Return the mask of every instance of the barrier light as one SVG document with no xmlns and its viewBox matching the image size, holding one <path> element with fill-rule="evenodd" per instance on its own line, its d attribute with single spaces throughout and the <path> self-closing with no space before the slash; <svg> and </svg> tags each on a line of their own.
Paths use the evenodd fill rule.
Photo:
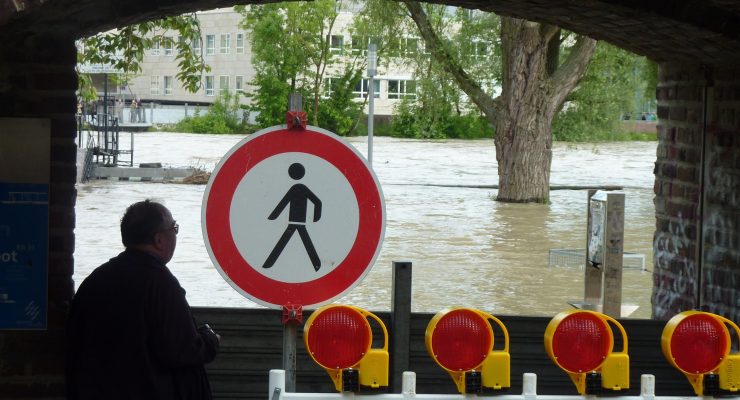
<svg viewBox="0 0 740 400">
<path fill-rule="evenodd" d="M 686 311 L 678 314 L 669 320 L 664 328 L 661 339 L 661 344 L 664 355 L 673 366 L 678 369 L 686 376 L 698 396 L 719 394 L 721 390 L 737 393 L 740 389 L 740 354 L 730 354 L 731 344 L 731 338 L 728 326 L 732 327 L 740 338 L 740 330 L 736 324 L 721 316 L 707 312 L 693 311 Z"/>
<path fill-rule="evenodd" d="M 389 362 L 387 330 L 382 321 L 372 313 L 356 307 L 343 305 L 328 305 L 318 309 L 307 319 L 304 330 L 304 342 L 311 358 L 327 371 L 338 391 L 358 391 L 361 386 L 376 388 L 388 386 L 388 372 Z M 371 349 L 373 340 L 371 327 L 367 318 L 375 320 L 381 326 L 384 337 L 383 348 Z"/>
<path fill-rule="evenodd" d="M 579 394 L 594 394 L 604 389 L 619 391 L 629 388 L 629 357 L 627 353 L 628 345 L 627 335 L 622 326 L 614 319 L 604 314 L 592 311 L 582 310 L 572 310 L 560 313 L 553 318 L 548 325 L 545 332 L 545 344 L 546 352 L 554 363 L 568 374 L 575 385 Z M 610 323 L 618 328 L 623 338 L 623 348 L 621 352 L 613 352 L 614 338 Z"/>
<path fill-rule="evenodd" d="M 427 326 L 425 337 L 426 348 L 429 354 L 452 378 L 460 393 L 480 393 L 484 387 L 496 390 L 510 387 L 510 363 L 508 331 L 502 322 L 488 313 L 470 308 L 451 308 L 437 313 Z M 494 335 L 489 321 L 494 321 L 500 328 L 504 336 L 503 350 L 494 350 Z"/>
</svg>

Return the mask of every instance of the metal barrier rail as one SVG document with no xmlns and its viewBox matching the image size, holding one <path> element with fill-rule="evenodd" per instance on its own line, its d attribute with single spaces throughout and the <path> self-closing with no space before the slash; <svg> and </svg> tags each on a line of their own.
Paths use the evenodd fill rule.
<svg viewBox="0 0 740 400">
<path fill-rule="evenodd" d="M 339 393 L 297 393 L 285 391 L 285 370 L 270 370 L 268 399 L 271 400 L 401 400 L 417 399 L 422 400 L 469 400 L 478 398 L 500 400 L 577 400 L 596 399 L 598 396 L 590 395 L 583 396 L 575 395 L 537 395 L 537 375 L 533 373 L 523 373 L 523 393 L 519 395 L 493 395 L 488 394 L 479 396 L 475 394 L 416 394 L 416 373 L 407 371 L 403 373 L 402 393 L 386 394 L 356 394 L 351 392 Z M 701 400 L 711 399 L 711 396 L 698 397 L 678 396 L 655 396 L 655 376 L 645 373 L 641 378 L 641 390 L 639 396 L 608 396 L 609 400 Z"/>
</svg>

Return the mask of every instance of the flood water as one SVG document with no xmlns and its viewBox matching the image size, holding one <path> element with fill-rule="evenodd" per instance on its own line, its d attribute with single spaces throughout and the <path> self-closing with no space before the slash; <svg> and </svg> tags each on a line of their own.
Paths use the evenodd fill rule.
<svg viewBox="0 0 740 400">
<path fill-rule="evenodd" d="M 412 311 L 435 312 L 450 306 L 474 307 L 499 315 L 553 315 L 570 307 L 567 302 L 583 298 L 583 271 L 581 266 L 548 266 L 548 252 L 552 249 L 585 249 L 587 190 L 552 190 L 550 204 L 511 204 L 495 202 L 496 189 L 435 186 L 429 185 L 493 185 L 498 183 L 493 140 L 458 140 L 426 141 L 375 137 L 373 151 L 373 166 L 384 193 L 387 218 L 384 243 L 376 263 L 363 281 L 338 302 L 375 310 L 390 310 L 392 261 L 409 261 L 413 263 Z M 78 186 L 75 263 L 76 286 L 97 266 L 122 250 L 118 221 L 127 205 L 146 198 L 158 199 L 168 206 L 180 225 L 177 250 L 169 266 L 186 290 L 190 305 L 216 307 L 259 307 L 229 287 L 212 264 L 201 235 L 201 204 L 205 185 L 127 182 L 96 180 Z M 657 142 L 629 142 L 621 143 L 575 144 L 554 143 L 551 185 L 623 185 L 626 198 L 625 223 L 625 252 L 644 254 L 647 271 L 626 268 L 623 275 L 623 302 L 640 306 L 632 317 L 649 318 L 652 283 L 652 243 L 655 224 L 653 201 L 653 171 Z M 171 133 L 144 133 L 135 135 L 134 163 L 157 162 L 176 167 L 196 166 L 211 171 L 222 156 L 244 137 Z M 367 154 L 366 137 L 348 139 L 361 153 Z"/>
</svg>

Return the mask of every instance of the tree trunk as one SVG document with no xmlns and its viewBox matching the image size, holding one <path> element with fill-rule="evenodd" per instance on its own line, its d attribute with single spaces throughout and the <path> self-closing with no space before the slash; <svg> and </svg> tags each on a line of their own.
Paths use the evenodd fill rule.
<svg viewBox="0 0 740 400">
<path fill-rule="evenodd" d="M 496 200 L 506 202 L 537 202 L 544 203 L 549 201 L 549 185 L 552 154 L 552 121 L 568 95 L 576 86 L 585 71 L 596 45 L 595 40 L 582 36 L 578 38 L 565 61 L 558 66 L 557 57 L 560 29 L 554 26 L 501 16 L 502 76 L 502 94 L 494 100 L 482 91 L 477 83 L 456 63 L 454 57 L 446 51 L 420 4 L 414 1 L 404 1 L 425 42 L 433 57 L 444 66 L 461 88 L 495 127 L 495 140 L 499 179 L 499 190 Z"/>
<path fill-rule="evenodd" d="M 552 150 L 551 122 L 553 117 L 552 94 L 553 87 L 549 80 L 547 51 L 550 37 L 545 37 L 543 30 L 539 24 L 511 18 L 502 18 L 501 24 L 503 53 L 503 67 L 501 100 L 502 104 L 497 120 L 495 142 L 499 181 L 498 201 L 515 202 L 547 202 L 549 198 L 549 185 Z"/>
<path fill-rule="evenodd" d="M 579 38 L 566 61 L 556 69 L 553 68 L 553 42 L 558 41 L 559 29 L 554 26 L 536 23 L 518 19 L 501 17 L 501 35 L 503 60 L 501 106 L 497 120 L 495 141 L 499 180 L 498 201 L 513 202 L 534 202 L 545 203 L 549 201 L 550 170 L 552 158 L 552 121 L 568 95 L 576 86 L 582 75 L 595 48 L 596 41 L 583 37 Z"/>
</svg>

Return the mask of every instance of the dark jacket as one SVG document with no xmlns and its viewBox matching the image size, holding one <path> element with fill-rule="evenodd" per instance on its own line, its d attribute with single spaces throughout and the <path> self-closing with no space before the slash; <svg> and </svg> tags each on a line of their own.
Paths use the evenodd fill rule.
<svg viewBox="0 0 740 400">
<path fill-rule="evenodd" d="M 195 400 L 212 399 L 204 364 L 213 360 L 218 350 L 218 339 L 213 331 L 206 329 L 197 329 L 185 296 L 185 291 L 166 266 L 150 254 L 128 249 L 96 269 L 83 281 L 72 302 L 68 327 L 67 366 L 67 391 L 69 400 L 106 399 L 191 399 Z"/>
</svg>

